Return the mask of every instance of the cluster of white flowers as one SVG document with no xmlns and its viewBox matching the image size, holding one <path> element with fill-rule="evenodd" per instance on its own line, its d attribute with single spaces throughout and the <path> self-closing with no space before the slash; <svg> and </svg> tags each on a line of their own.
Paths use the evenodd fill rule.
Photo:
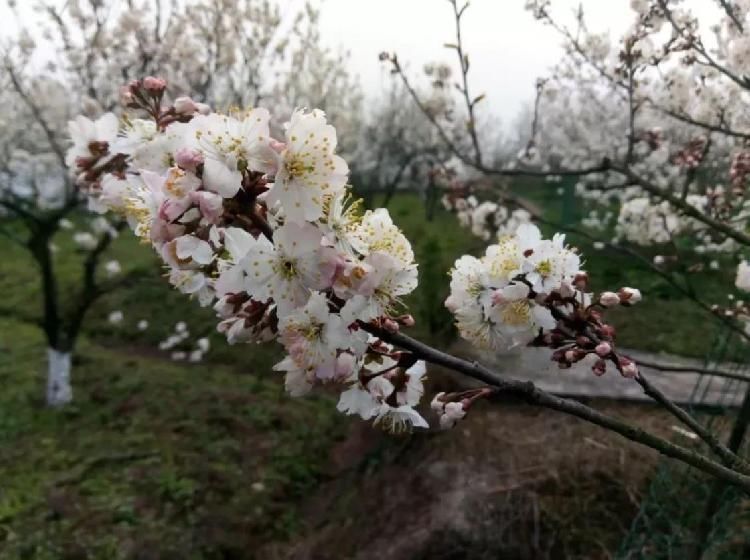
<svg viewBox="0 0 750 560">
<path fill-rule="evenodd" d="M 538 228 L 531 223 L 519 227 L 515 235 L 505 236 L 496 244 L 490 245 L 482 258 L 464 256 L 457 260 L 451 273 L 451 291 L 445 306 L 455 315 L 457 327 L 463 337 L 481 347 L 496 349 L 529 343 L 544 329 L 553 329 L 557 324 L 549 307 L 543 303 L 553 292 L 569 297 L 575 295 L 574 281 L 580 270 L 580 256 L 564 244 L 564 235 L 557 234 L 550 240 L 543 239 Z"/>
<path fill-rule="evenodd" d="M 417 287 L 417 267 L 411 245 L 384 208 L 363 212 L 349 192 L 347 163 L 336 154 L 337 134 L 321 111 L 294 110 L 280 140 L 271 136 L 269 111 L 259 108 L 222 115 L 183 96 L 170 105 L 163 102 L 166 83 L 155 77 L 129 83 L 122 93 L 125 106 L 148 113 L 149 120 L 127 115 L 114 135 L 110 114 L 93 123 L 80 118 L 70 125 L 74 142 L 67 159 L 75 164 L 78 182 L 90 196 L 92 209 L 124 215 L 136 235 L 155 249 L 168 269 L 167 277 L 174 287 L 216 310 L 219 330 L 230 343 L 278 341 L 287 354 L 273 369 L 284 373 L 287 392 L 296 397 L 324 384 L 340 389 L 338 409 L 396 431 L 429 425 L 415 409 L 424 391 L 425 365 L 415 353 L 398 350 L 393 344 L 400 328 L 413 326 L 415 320 L 404 312 L 402 299 Z M 614 351 L 614 329 L 602 322 L 602 311 L 614 305 L 631 305 L 641 299 L 639 291 L 629 288 L 604 293 L 593 304 L 578 252 L 566 246 L 563 234 L 545 240 L 527 212 L 469 198 L 447 196 L 445 201 L 482 239 L 497 239 L 481 258 L 463 256 L 455 263 L 447 306 L 455 315 L 460 334 L 481 347 L 496 348 L 532 343 L 553 349 L 552 359 L 565 368 L 589 355 L 595 355 L 594 373 L 601 376 L 610 361 L 625 377 L 638 374 L 633 362 Z M 490 388 L 438 395 L 431 405 L 444 429 L 461 420 L 473 402 L 493 392 Z M 201 339 L 191 351 L 181 349 L 189 335 L 186 325 L 180 324 L 160 348 L 172 351 L 174 359 L 200 361 L 208 348 L 208 339 Z"/>
<path fill-rule="evenodd" d="M 666 201 L 657 203 L 646 197 L 637 197 L 624 202 L 621 206 L 617 220 L 616 231 L 617 235 L 631 242 L 641 245 L 647 245 L 670 242 L 674 236 L 683 233 L 691 227 L 700 226 L 697 222 L 680 214 Z M 688 195 L 686 201 L 697 209 L 704 210 L 707 204 L 706 197 L 695 195 Z"/>
<path fill-rule="evenodd" d="M 90 192 L 92 208 L 124 215 L 137 236 L 152 245 L 168 267 L 168 279 L 178 290 L 195 297 L 204 305 L 213 305 L 220 320 L 218 328 L 232 342 L 279 340 L 288 354 L 275 369 L 285 372 L 287 389 L 296 396 L 319 384 L 336 384 L 343 389 L 338 409 L 395 429 L 428 425 L 414 409 L 421 395 L 424 369 L 411 354 L 397 352 L 366 332 L 367 325 L 393 333 L 414 320 L 400 311 L 401 299 L 417 287 L 417 268 L 411 246 L 384 208 L 362 213 L 348 191 L 348 164 L 336 154 L 337 135 L 321 111 L 296 110 L 284 127 L 284 139 L 276 140 L 270 135 L 270 112 L 258 108 L 230 114 L 214 113 L 187 98 L 178 98 L 171 106 L 161 104 L 166 83 L 153 77 L 127 85 L 122 95 L 128 107 L 141 107 L 153 117 L 149 120 L 127 117 L 117 129 L 114 115 L 109 114 L 92 123 L 81 116 L 71 124 L 72 146 L 67 159 L 78 167 L 78 182 Z"/>
<path fill-rule="evenodd" d="M 480 202 L 473 194 L 465 198 L 447 194 L 442 197 L 442 204 L 448 210 L 455 212 L 460 224 L 464 227 L 469 228 L 474 235 L 486 241 L 514 234 L 520 225 L 530 223 L 532 218 L 529 212 L 521 208 L 511 210 L 507 207 L 491 201 Z"/>
<path fill-rule="evenodd" d="M 170 351 L 170 358 L 175 361 L 188 361 L 192 363 L 197 363 L 202 361 L 205 355 L 210 349 L 210 340 L 206 337 L 201 337 L 192 342 L 190 340 L 191 334 L 185 322 L 181 321 L 175 324 L 174 332 L 165 339 L 159 343 L 158 348 L 163 351 Z M 139 322 L 139 330 L 145 330 L 140 328 Z"/>
<path fill-rule="evenodd" d="M 679 236 L 690 236 L 692 243 L 692 250 L 697 254 L 734 253 L 738 248 L 737 242 L 706 226 L 696 219 L 687 216 L 677 210 L 666 201 L 655 202 L 647 197 L 638 197 L 625 201 L 621 204 L 615 227 L 615 243 L 624 240 L 643 246 L 673 242 Z M 708 215 L 710 208 L 709 198 L 703 195 L 691 194 L 686 197 L 685 201 L 699 211 Z M 737 213 L 736 219 L 744 219 L 743 214 Z"/>
<path fill-rule="evenodd" d="M 597 375 L 604 375 L 609 363 L 626 378 L 638 376 L 637 366 L 632 360 L 618 353 L 615 347 L 615 330 L 603 321 L 604 310 L 616 306 L 631 306 L 642 300 L 640 290 L 624 287 L 615 292 L 603 292 L 595 299 L 588 291 L 588 275 L 580 269 L 581 260 L 576 251 L 565 245 L 563 235 L 557 234 L 551 239 L 543 239 L 538 228 L 530 223 L 519 227 L 515 234 L 503 237 L 497 244 L 490 245 L 482 258 L 464 256 L 457 260 L 451 274 L 451 293 L 444 304 L 454 314 L 460 334 L 475 345 L 493 350 L 504 349 L 524 344 L 547 347 L 554 350 L 550 358 L 564 369 L 588 358 L 592 358 L 591 369 Z M 464 411 L 475 396 L 447 401 L 444 396 L 433 401 L 433 408 L 441 413 L 441 426 L 450 427 L 463 416 L 451 403 L 462 402 Z"/>
</svg>

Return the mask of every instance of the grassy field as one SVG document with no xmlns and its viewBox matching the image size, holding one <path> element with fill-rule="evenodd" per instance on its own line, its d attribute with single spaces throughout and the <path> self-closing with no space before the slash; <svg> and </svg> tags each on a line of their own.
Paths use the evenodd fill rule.
<svg viewBox="0 0 750 560">
<path fill-rule="evenodd" d="M 288 399 L 271 367 L 280 356 L 275 346 L 228 346 L 216 332 L 214 315 L 168 287 L 149 248 L 141 246 L 125 233 L 111 250 L 126 272 L 138 273 L 140 280 L 100 300 L 91 313 L 75 356 L 73 376 L 76 404 L 59 411 L 43 407 L 45 343 L 35 323 L 41 310 L 35 269 L 25 253 L 1 240 L 0 279 L 0 450 L 0 558 L 56 559 L 91 558 L 248 558 L 260 544 L 287 541 L 302 529 L 306 497 L 330 478 L 331 453 L 351 432 L 352 422 L 336 413 L 331 395 L 296 400 Z M 643 307 L 614 317 L 623 345 L 702 355 L 710 349 L 706 317 L 649 274 L 609 254 L 588 253 L 588 267 L 604 286 L 635 285 L 645 291 Z M 418 320 L 415 335 L 446 345 L 453 338 L 452 320 L 441 304 L 448 292 L 447 270 L 461 253 L 481 254 L 484 244 L 459 227 L 451 215 L 439 210 L 433 221 L 425 222 L 423 206 L 415 196 L 407 195 L 396 198 L 390 210 L 413 243 L 420 266 L 421 287 L 407 302 Z M 192 365 L 174 362 L 156 348 L 178 321 L 186 321 L 192 334 L 209 336 L 213 346 L 205 362 Z M 68 305 L 77 287 L 80 256 L 75 254 L 70 232 L 61 232 L 57 239 L 62 301 Z M 712 286 L 726 280 L 717 273 L 705 273 L 696 280 Z M 126 317 L 120 326 L 108 324 L 107 315 L 120 309 Z M 149 319 L 150 327 L 143 333 L 135 327 L 140 319 Z"/>
<path fill-rule="evenodd" d="M 346 423 L 331 413 L 333 402 L 324 396 L 294 402 L 285 397 L 281 386 L 263 375 L 238 375 L 232 368 L 211 364 L 188 366 L 157 358 L 142 357 L 127 346 L 116 348 L 83 340 L 74 372 L 76 403 L 62 411 L 46 409 L 40 397 L 43 380 L 42 342 L 36 329 L 23 322 L 5 318 L 0 323 L 0 376 L 3 388 L 0 405 L 0 557 L 37 559 L 88 558 L 230 558 L 271 539 L 285 539 L 299 528 L 295 504 L 318 483 L 331 444 L 345 434 Z"/>
</svg>

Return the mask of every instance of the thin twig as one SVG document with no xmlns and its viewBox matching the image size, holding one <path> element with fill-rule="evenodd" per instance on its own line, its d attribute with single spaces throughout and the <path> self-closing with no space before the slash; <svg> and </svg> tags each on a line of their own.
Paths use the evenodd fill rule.
<svg viewBox="0 0 750 560">
<path fill-rule="evenodd" d="M 652 398 L 659 403 L 700 437 L 721 459 L 724 464 L 731 468 L 735 468 L 747 472 L 749 467 L 746 461 L 739 457 L 723 444 L 707 429 L 692 416 L 679 406 L 673 402 L 659 389 L 649 382 L 647 378 L 640 371 L 636 380 L 644 390 L 645 394 Z"/>
<path fill-rule="evenodd" d="M 433 126 L 449 151 L 464 163 L 487 175 L 510 177 L 526 176 L 531 177 L 547 177 L 551 175 L 564 176 L 581 176 L 604 172 L 610 169 L 609 160 L 605 159 L 599 164 L 577 169 L 570 169 L 562 168 L 546 171 L 527 169 L 513 169 L 494 167 L 490 167 L 485 164 L 477 162 L 475 158 L 471 157 L 462 151 L 450 137 L 444 128 L 421 99 L 401 67 L 397 57 L 394 55 L 389 58 L 393 67 L 392 72 L 398 76 L 415 104 Z"/>
<path fill-rule="evenodd" d="M 744 29 L 742 24 L 738 18 L 733 5 L 732 5 L 726 0 L 716 0 L 719 4 L 724 10 L 733 23 L 741 33 L 744 33 Z"/>
<path fill-rule="evenodd" d="M 739 373 L 721 369 L 715 369 L 704 367 L 686 365 L 668 364 L 664 364 L 647 360 L 633 358 L 636 363 L 640 366 L 665 372 L 680 373 L 694 373 L 702 375 L 709 375 L 731 379 L 750 383 L 750 376 Z"/>
<path fill-rule="evenodd" d="M 458 8 L 457 0 L 449 0 L 453 8 L 454 12 L 456 35 L 456 44 L 451 46 L 456 50 L 459 61 L 462 77 L 462 86 L 458 87 L 464 98 L 465 103 L 468 115 L 468 121 L 467 126 L 471 139 L 474 152 L 474 159 L 477 165 L 482 166 L 482 154 L 479 140 L 477 134 L 477 129 L 474 108 L 482 96 L 472 99 L 469 92 L 468 74 L 469 68 L 469 59 L 463 48 L 461 19 L 469 5 L 468 1 L 464 4 L 462 8 Z"/>
</svg>

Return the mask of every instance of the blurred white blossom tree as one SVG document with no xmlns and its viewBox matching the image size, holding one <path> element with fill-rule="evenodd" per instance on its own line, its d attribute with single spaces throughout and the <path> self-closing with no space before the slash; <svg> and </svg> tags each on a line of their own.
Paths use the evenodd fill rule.
<svg viewBox="0 0 750 560">
<path fill-rule="evenodd" d="M 190 92 L 196 102 L 207 102 L 226 108 L 285 103 L 289 113 L 297 105 L 328 106 L 340 118 L 340 126 L 356 128 L 360 113 L 360 93 L 357 81 L 346 71 L 345 55 L 323 46 L 318 30 L 319 10 L 312 2 L 291 10 L 272 0 L 194 0 L 180 3 L 160 0 L 71 0 L 62 4 L 48 1 L 35 4 L 31 13 L 26 3 L 8 2 L 16 17 L 17 33 L 1 46 L 0 97 L 0 232 L 3 238 L 28 250 L 38 266 L 43 296 L 42 323 L 47 340 L 49 365 L 47 402 L 55 406 L 72 400 L 70 377 L 71 356 L 86 313 L 99 296 L 126 280 L 99 264 L 123 223 L 96 214 L 100 208 L 90 207 L 94 214 L 84 217 L 86 202 L 70 169 L 77 161 L 68 156 L 68 123 L 75 114 L 93 115 L 119 106 L 121 84 L 135 78 L 157 73 L 169 78 L 173 92 Z M 74 224 L 83 228 L 72 235 L 78 249 L 85 254 L 77 295 L 61 294 L 55 261 L 55 235 Z M 117 119 L 104 119 L 91 126 L 81 119 L 72 125 L 84 143 L 98 141 L 102 150 L 117 139 Z M 145 128 L 139 135 L 153 134 Z"/>
</svg>

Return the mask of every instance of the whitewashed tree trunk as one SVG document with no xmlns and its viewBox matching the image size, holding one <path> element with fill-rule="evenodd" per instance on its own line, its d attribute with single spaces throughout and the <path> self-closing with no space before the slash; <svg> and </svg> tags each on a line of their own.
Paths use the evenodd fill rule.
<svg viewBox="0 0 750 560">
<path fill-rule="evenodd" d="M 70 382 L 71 358 L 71 353 L 58 351 L 52 348 L 48 348 L 47 404 L 50 406 L 61 406 L 71 402 L 73 398 L 72 389 Z"/>
</svg>

